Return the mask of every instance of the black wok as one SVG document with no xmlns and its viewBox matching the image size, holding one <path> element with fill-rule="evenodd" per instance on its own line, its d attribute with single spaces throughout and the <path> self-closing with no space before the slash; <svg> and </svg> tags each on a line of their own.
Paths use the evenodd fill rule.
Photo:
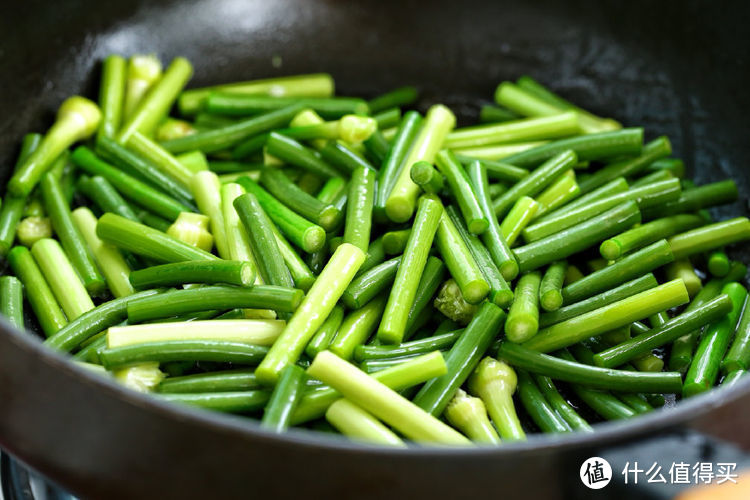
<svg viewBox="0 0 750 500">
<path fill-rule="evenodd" d="M 464 122 L 474 119 L 480 102 L 489 98 L 498 81 L 528 73 L 587 108 L 630 124 L 645 126 L 650 137 L 666 133 L 699 182 L 735 177 L 743 202 L 721 209 L 720 215 L 745 213 L 748 191 L 750 95 L 747 91 L 749 32 L 745 26 L 750 10 L 746 3 L 554 1 L 419 2 L 275 0 L 117 1 L 3 2 L 0 25 L 0 183 L 5 184 L 23 132 L 44 130 L 62 99 L 75 92 L 95 96 L 99 61 L 109 53 L 157 52 L 164 60 L 184 54 L 197 66 L 193 85 L 323 70 L 334 74 L 340 93 L 368 95 L 408 82 L 423 89 L 420 108 L 441 100 L 457 111 Z M 533 436 L 527 442 L 477 450 L 415 449 L 400 451 L 363 448 L 335 439 L 299 431 L 280 436 L 268 435 L 249 420 L 162 404 L 89 374 L 42 348 L 34 337 L 0 323 L 0 445 L 78 494 L 92 498 L 229 498 L 268 494 L 347 497 L 495 495 L 499 497 L 557 498 L 582 495 L 577 469 L 584 457 L 616 451 L 622 443 L 667 443 L 687 456 L 718 457 L 717 437 L 749 449 L 750 377 L 729 390 L 719 390 L 629 422 L 601 424 L 596 434 L 559 437 Z"/>
</svg>

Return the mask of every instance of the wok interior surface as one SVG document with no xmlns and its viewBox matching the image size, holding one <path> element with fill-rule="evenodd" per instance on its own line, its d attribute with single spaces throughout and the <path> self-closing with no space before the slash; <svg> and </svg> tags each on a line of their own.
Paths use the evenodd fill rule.
<svg viewBox="0 0 750 500">
<path fill-rule="evenodd" d="M 699 184 L 731 177 L 737 181 L 741 202 L 721 208 L 715 215 L 746 214 L 750 152 L 747 119 L 750 97 L 746 89 L 750 35 L 743 22 L 750 10 L 746 4 L 716 5 L 694 2 L 414 2 L 274 0 L 205 0 L 174 2 L 74 0 L 62 3 L 36 1 L 3 5 L 0 22 L 4 39 L 0 54 L 0 181 L 6 183 L 23 133 L 46 130 L 60 101 L 76 92 L 95 98 L 100 60 L 109 53 L 158 53 L 164 62 L 181 54 L 196 66 L 191 86 L 325 70 L 335 77 L 338 94 L 371 96 L 402 84 L 413 84 L 422 89 L 421 110 L 438 101 L 452 107 L 464 125 L 475 121 L 480 104 L 490 102 L 497 82 L 528 74 L 585 108 L 633 126 L 645 126 L 648 139 L 665 134 Z M 228 496 L 238 492 L 334 494 L 342 496 L 380 497 L 386 493 L 468 495 L 491 491 L 503 477 L 505 492 L 554 498 L 564 494 L 566 464 L 601 444 L 684 424 L 750 443 L 750 431 L 741 429 L 741 413 L 750 409 L 749 383 L 695 400 L 670 413 L 661 412 L 624 425 L 609 427 L 596 437 L 540 438 L 503 450 L 413 450 L 406 453 L 365 449 L 297 433 L 276 439 L 243 421 L 155 404 L 83 374 L 14 333 L 0 335 L 0 389 L 4 407 L 0 425 L 0 444 L 74 491 L 99 498 Z M 735 256 L 747 260 L 747 250 Z"/>
</svg>

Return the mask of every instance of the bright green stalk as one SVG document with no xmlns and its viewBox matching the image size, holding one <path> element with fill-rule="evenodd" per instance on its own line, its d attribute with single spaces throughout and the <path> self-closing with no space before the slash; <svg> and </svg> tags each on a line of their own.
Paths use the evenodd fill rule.
<svg viewBox="0 0 750 500">
<path fill-rule="evenodd" d="M 23 331 L 25 327 L 23 313 L 23 284 L 17 277 L 7 275 L 0 277 L 0 313 L 10 324 Z"/>
<path fill-rule="evenodd" d="M 25 247 L 15 246 L 8 254 L 7 258 L 13 272 L 22 282 L 26 291 L 27 298 L 45 335 L 49 337 L 56 333 L 68 323 L 66 318 L 46 280 L 29 250 Z"/>
<path fill-rule="evenodd" d="M 746 302 L 740 322 L 737 326 L 734 339 L 728 351 L 721 364 L 721 371 L 726 374 L 739 370 L 746 370 L 750 365 L 750 310 Z"/>
<path fill-rule="evenodd" d="M 470 392 L 480 397 L 484 403 L 496 428 L 503 439 L 514 441 L 525 440 L 526 436 L 517 417 L 512 397 L 517 385 L 517 378 L 513 369 L 504 362 L 487 357 L 481 361 L 469 380 L 468 385 Z"/>
<path fill-rule="evenodd" d="M 216 174 L 209 171 L 195 173 L 191 180 L 191 189 L 199 209 L 202 213 L 210 218 L 210 226 L 211 232 L 214 237 L 214 243 L 218 253 L 221 258 L 226 259 L 239 260 L 233 258 L 228 244 L 222 207 L 221 184 Z"/>
<path fill-rule="evenodd" d="M 385 307 L 386 299 L 384 295 L 369 302 L 362 307 L 349 313 L 349 315 L 342 322 L 335 337 L 328 347 L 329 350 L 340 357 L 345 360 L 351 360 L 356 346 L 364 344 L 370 337 L 375 330 Z"/>
<path fill-rule="evenodd" d="M 721 293 L 729 295 L 732 303 L 732 309 L 724 318 L 708 325 L 704 331 L 686 375 L 682 393 L 683 397 L 690 397 L 709 390 L 717 382 L 721 364 L 736 328 L 745 305 L 748 294 L 746 289 L 735 281 L 722 287 Z"/>
<path fill-rule="evenodd" d="M 331 97 L 334 92 L 334 81 L 330 74 L 323 73 L 307 74 L 256 80 L 186 90 L 179 96 L 178 107 L 181 114 L 188 116 L 192 115 L 199 111 L 209 94 L 219 90 L 223 92 L 250 95 L 266 95 L 278 97 Z"/>
<path fill-rule="evenodd" d="M 418 283 L 422 275 L 435 234 L 440 223 L 443 207 L 439 199 L 426 197 L 422 197 L 419 202 L 416 218 L 394 282 L 378 332 L 378 339 L 385 343 L 394 344 L 400 343 L 404 336 L 408 317 L 408 313 L 416 295 Z"/>
<path fill-rule="evenodd" d="M 509 341 L 519 343 L 523 342 L 533 337 L 538 332 L 539 306 L 539 295 L 541 280 L 541 274 L 538 272 L 530 272 L 521 276 L 517 283 L 514 293 L 514 299 L 509 310 L 507 319 L 505 323 L 505 334 Z"/>
<path fill-rule="evenodd" d="M 557 208 L 566 204 L 573 199 L 580 195 L 580 190 L 573 170 L 569 170 L 559 176 L 557 180 L 553 183 L 536 197 L 536 201 L 541 205 L 535 217 L 539 217 L 545 213 L 551 212 Z"/>
<path fill-rule="evenodd" d="M 470 442 L 459 433 L 426 412 L 382 383 L 331 353 L 324 351 L 318 354 L 308 370 L 308 374 L 330 385 L 345 397 L 397 430 L 408 438 L 418 442 L 451 445 L 465 445 Z"/>
<path fill-rule="evenodd" d="M 122 118 L 127 119 L 132 115 L 138 105 L 149 90 L 162 76 L 162 63 L 155 54 L 141 55 L 143 54 L 137 54 L 130 57 L 127 68 L 127 80 L 126 84 Z"/>
<path fill-rule="evenodd" d="M 542 206 L 535 200 L 527 196 L 521 196 L 515 203 L 503 220 L 500 226 L 500 230 L 508 245 L 513 245 L 524 229 L 535 216 Z"/>
<path fill-rule="evenodd" d="M 48 239 L 41 239 L 30 250 L 67 317 L 72 320 L 95 307 L 89 295 L 64 252 L 62 248 L 56 240 Z"/>
<path fill-rule="evenodd" d="M 376 177 L 375 171 L 362 167 L 354 171 L 350 180 L 344 234 L 344 241 L 354 245 L 366 252 L 370 242 L 370 233 L 371 229 Z"/>
<path fill-rule="evenodd" d="M 19 197 L 28 196 L 55 160 L 69 147 L 75 142 L 87 139 L 96 131 L 101 119 L 101 113 L 97 105 L 90 100 L 74 95 L 63 102 L 58 111 L 56 121 L 47 132 L 38 146 L 16 169 L 8 184 L 7 189 L 10 194 Z"/>
<path fill-rule="evenodd" d="M 39 239 L 52 237 L 52 226 L 48 217 L 29 216 L 19 222 L 16 231 L 16 237 L 19 243 L 27 247 L 31 247 Z"/>
<path fill-rule="evenodd" d="M 252 255 L 257 256 L 258 269 L 262 276 L 265 283 L 278 286 L 293 287 L 293 280 L 281 254 L 272 228 L 273 224 L 263 209 L 255 196 L 251 193 L 245 193 L 234 199 L 233 205 L 246 230 L 247 236 L 252 249 Z"/>
<path fill-rule="evenodd" d="M 441 217 L 435 237 L 435 243 L 451 275 L 458 285 L 465 300 L 471 304 L 476 304 L 482 301 L 490 291 L 490 287 L 466 243 L 462 238 L 458 230 L 445 211 Z"/>
<path fill-rule="evenodd" d="M 527 176 L 514 185 L 493 202 L 494 211 L 497 216 L 504 216 L 516 201 L 523 196 L 533 196 L 540 192 L 557 178 L 561 174 L 572 167 L 577 163 L 578 159 L 576 155 L 571 149 L 555 156 L 544 163 L 534 170 Z"/>
<path fill-rule="evenodd" d="M 344 318 L 344 307 L 337 305 L 333 309 L 319 329 L 316 332 L 305 348 L 305 352 L 310 358 L 314 358 L 321 351 L 326 350 L 336 335 L 341 325 Z"/>
<path fill-rule="evenodd" d="M 180 322 L 152 323 L 146 324 L 111 327 L 107 332 L 107 345 L 111 348 L 154 342 L 162 342 L 176 340 L 197 340 L 220 341 L 245 343 L 262 346 L 271 346 L 279 336 L 287 323 L 278 320 L 238 319 L 240 320 L 211 320 Z"/>
<path fill-rule="evenodd" d="M 124 58 L 118 55 L 112 54 L 105 58 L 102 64 L 102 73 L 99 91 L 99 104 L 102 114 L 102 118 L 97 137 L 107 137 L 111 139 L 115 136 L 120 126 L 123 114 L 123 110 L 125 95 L 126 71 L 126 62 Z"/>
<path fill-rule="evenodd" d="M 654 220 L 635 227 L 602 242 L 600 249 L 601 256 L 609 260 L 615 260 L 626 253 L 677 233 L 691 229 L 703 224 L 702 220 L 699 216 L 686 214 L 667 217 Z"/>
<path fill-rule="evenodd" d="M 97 226 L 97 236 L 103 240 L 125 250 L 163 262 L 180 262 L 188 260 L 195 260 L 218 259 L 214 255 L 187 244 L 165 233 L 111 213 L 105 213 L 99 220 Z"/>
<path fill-rule="evenodd" d="M 504 342 L 499 346 L 498 356 L 514 366 L 531 372 L 549 376 L 551 378 L 600 389 L 628 392 L 663 393 L 679 393 L 682 388 L 682 380 L 679 372 L 665 372 L 655 373 L 608 369 L 597 367 L 566 359 L 561 353 L 558 357 L 540 353 L 509 342 Z"/>
<path fill-rule="evenodd" d="M 497 335 L 506 317 L 505 312 L 492 303 L 484 302 L 477 313 L 446 356 L 447 374 L 429 381 L 422 387 L 413 400 L 415 404 L 434 416 L 440 416 L 459 387 L 467 380 L 492 341 Z"/>
<path fill-rule="evenodd" d="M 485 406 L 480 398 L 469 396 L 465 391 L 458 389 L 455 395 L 446 408 L 444 413 L 448 421 L 455 427 L 475 442 L 496 445 L 500 443 L 500 439 L 496 431 L 489 420 Z"/>
<path fill-rule="evenodd" d="M 455 117 L 449 109 L 442 105 L 434 105 L 428 112 L 423 126 L 415 140 L 409 153 L 404 161 L 403 167 L 395 180 L 391 191 L 385 205 L 386 214 L 393 222 L 404 222 L 410 219 L 416 207 L 419 188 L 410 178 L 411 165 L 419 161 L 433 162 L 448 133 L 455 125 Z"/>
<path fill-rule="evenodd" d="M 434 377 L 438 377 L 446 373 L 446 365 L 441 352 L 433 352 L 412 358 L 394 366 L 383 369 L 370 375 L 376 380 L 394 390 L 399 391 L 422 383 Z M 326 410 L 330 404 L 341 398 L 341 394 L 333 388 L 325 386 L 307 393 L 303 398 L 298 409 L 292 421 L 297 424 L 323 417 Z"/>
<path fill-rule="evenodd" d="M 401 439 L 370 413 L 348 400 L 340 399 L 330 406 L 326 412 L 326 420 L 343 434 L 355 441 L 372 444 L 403 447 L 405 445 Z"/>
<path fill-rule="evenodd" d="M 365 259 L 365 253 L 355 246 L 343 243 L 335 252 L 289 321 L 284 331 L 256 370 L 256 374 L 260 382 L 267 385 L 274 385 L 282 369 L 297 360 L 307 344 L 326 319 Z"/>
<path fill-rule="evenodd" d="M 150 136 L 171 107 L 179 93 L 192 75 L 192 66 L 186 58 L 178 57 L 173 60 L 160 79 L 140 101 L 136 107 L 123 124 L 117 137 L 117 141 L 121 144 L 127 143 L 134 132 L 140 132 L 146 136 Z"/>
<path fill-rule="evenodd" d="M 445 177 L 449 187 L 461 211 L 467 228 L 470 233 L 475 235 L 479 235 L 483 233 L 488 229 L 489 221 L 483 210 L 475 190 L 472 186 L 467 173 L 454 154 L 449 150 L 441 150 L 436 157 L 436 164 L 440 171 Z"/>
<path fill-rule="evenodd" d="M 109 289 L 114 297 L 121 297 L 130 295 L 135 292 L 129 280 L 130 269 L 119 250 L 114 246 L 104 242 L 96 235 L 97 220 L 93 213 L 86 207 L 80 207 L 72 212 L 72 219 L 85 240 L 105 278 Z"/>
<path fill-rule="evenodd" d="M 674 280 L 600 308 L 552 325 L 539 331 L 538 334 L 522 344 L 527 348 L 543 352 L 548 352 L 574 344 L 593 336 L 598 335 L 633 322 L 651 315 L 688 302 L 689 298 L 684 283 L 680 280 Z"/>
<path fill-rule="evenodd" d="M 229 257 L 233 260 L 248 262 L 257 271 L 257 266 L 248 239 L 248 234 L 237 213 L 233 205 L 234 200 L 238 197 L 244 194 L 244 188 L 238 184 L 234 183 L 228 183 L 221 186 L 220 190 L 221 196 L 221 212 L 224 223 L 224 233 L 226 238 Z"/>
<path fill-rule="evenodd" d="M 503 235 L 502 230 L 492 208 L 492 201 L 490 195 L 490 188 L 488 184 L 487 169 L 483 162 L 473 161 L 468 166 L 468 173 L 479 203 L 489 223 L 487 230 L 482 234 L 481 238 L 494 262 L 504 279 L 509 281 L 515 278 L 518 273 L 518 265 L 514 255 L 509 248 L 509 244 Z"/>
<path fill-rule="evenodd" d="M 681 314 L 661 325 L 655 327 L 621 342 L 594 355 L 593 360 L 594 364 L 610 368 L 622 365 L 626 362 L 638 359 L 644 356 L 650 356 L 651 350 L 667 344 L 679 337 L 701 328 L 708 323 L 721 319 L 731 311 L 732 307 L 731 300 L 726 295 L 722 294 L 700 306 Z"/>
<path fill-rule="evenodd" d="M 157 169 L 176 180 L 184 187 L 190 187 L 192 177 L 195 173 L 185 166 L 174 156 L 157 143 L 136 130 L 130 137 L 127 142 L 127 147 L 147 161 Z"/>
<path fill-rule="evenodd" d="M 291 418 L 299 402 L 301 396 L 305 388 L 305 383 L 306 375 L 304 369 L 296 365 L 288 365 L 282 372 L 278 383 L 272 392 L 271 397 L 264 410 L 261 426 L 273 432 L 279 433 L 285 431 L 289 426 Z"/>
<path fill-rule="evenodd" d="M 481 125 L 457 129 L 446 136 L 444 147 L 454 149 L 537 140 L 564 137 L 577 134 L 581 131 L 578 116 L 573 112 L 568 112 L 542 117 L 521 119 L 495 124 Z"/>
<path fill-rule="evenodd" d="M 540 304 L 545 311 L 554 311 L 560 308 L 563 303 L 562 289 L 568 266 L 567 261 L 558 261 L 550 265 L 545 272 L 542 279 L 539 292 Z"/>
<path fill-rule="evenodd" d="M 668 280 L 678 279 L 682 279 L 685 284 L 691 299 L 702 289 L 702 282 L 700 278 L 696 273 L 692 264 L 688 258 L 683 258 L 670 263 L 665 269 L 665 274 Z"/>
<path fill-rule="evenodd" d="M 674 260 L 670 246 L 665 240 L 660 240 L 654 243 L 592 273 L 574 283 L 567 285 L 562 291 L 564 302 L 568 304 L 580 301 L 643 275 L 671 262 Z"/>
<path fill-rule="evenodd" d="M 524 152 L 535 149 L 546 144 L 548 141 L 531 141 L 512 144 L 507 144 L 495 145 L 471 148 L 459 148 L 454 151 L 457 155 L 464 155 L 479 160 L 495 161 L 513 157 Z"/>
<path fill-rule="evenodd" d="M 732 219 L 708 225 L 670 237 L 668 241 L 676 259 L 681 258 L 730 244 L 750 239 L 750 221 L 745 216 Z"/>
<path fill-rule="evenodd" d="M 41 184 L 41 188 L 44 204 L 55 232 L 67 256 L 88 292 L 94 295 L 100 294 L 105 288 L 104 280 L 87 248 L 82 236 L 72 220 L 69 204 L 57 179 L 50 172 L 43 177 Z"/>
<path fill-rule="evenodd" d="M 210 218 L 204 215 L 191 212 L 182 212 L 166 230 L 166 234 L 195 248 L 209 253 L 213 247 L 213 237 L 208 229 Z"/>
</svg>

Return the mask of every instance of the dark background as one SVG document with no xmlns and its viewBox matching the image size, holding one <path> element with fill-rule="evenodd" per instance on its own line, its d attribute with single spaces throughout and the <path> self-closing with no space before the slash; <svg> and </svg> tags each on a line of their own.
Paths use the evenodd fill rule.
<svg viewBox="0 0 750 500">
<path fill-rule="evenodd" d="M 475 118 L 479 101 L 490 101 L 497 82 L 528 73 L 578 104 L 629 125 L 644 125 L 650 138 L 666 133 L 673 142 L 675 154 L 694 167 L 699 177 L 724 175 L 743 168 L 750 155 L 747 114 L 750 108 L 748 52 L 750 45 L 747 4 L 740 2 L 675 2 L 621 1 L 522 2 L 223 0 L 167 2 L 100 2 L 71 0 L 56 2 L 5 2 L 0 22 L 3 44 L 0 50 L 0 93 L 3 115 L 0 119 L 0 161 L 11 162 L 20 137 L 26 130 L 44 130 L 60 102 L 73 91 L 95 96 L 99 61 L 109 53 L 156 52 L 165 62 L 177 55 L 187 56 L 197 67 L 191 86 L 303 72 L 328 71 L 334 75 L 340 93 L 370 95 L 408 82 L 424 90 L 423 107 L 438 100 L 449 105 L 466 121 Z M 283 61 L 278 69 L 271 64 L 274 55 Z"/>
<path fill-rule="evenodd" d="M 490 101 L 497 82 L 527 73 L 584 107 L 629 125 L 645 125 L 649 139 L 666 133 L 699 182 L 734 177 L 744 200 L 721 210 L 724 215 L 745 213 L 748 185 L 750 98 L 747 91 L 750 7 L 744 2 L 587 1 L 557 2 L 400 1 L 210 0 L 173 2 L 80 0 L 1 2 L 0 21 L 0 184 L 6 181 L 22 134 L 47 129 L 61 100 L 75 92 L 95 97 L 100 60 L 109 53 L 157 52 L 164 61 L 183 54 L 196 65 L 192 86 L 304 72 L 327 71 L 335 76 L 340 93 L 370 95 L 408 82 L 423 89 L 422 109 L 436 101 L 447 103 L 469 124 L 481 103 Z M 694 399 L 669 412 L 657 412 L 628 423 L 605 424 L 594 437 L 572 436 L 560 441 L 541 436 L 496 450 L 411 450 L 407 453 L 369 450 L 298 433 L 273 438 L 244 420 L 159 404 L 88 375 L 14 332 L 0 334 L 0 444 L 77 492 L 97 498 L 190 498 L 202 495 L 214 498 L 267 494 L 346 497 L 484 495 L 493 492 L 504 497 L 551 498 L 575 495 L 578 463 L 599 449 L 643 435 L 669 433 L 680 447 L 710 459 L 717 449 L 702 437 L 684 438 L 685 428 L 699 429 L 750 447 L 748 379 L 729 391 L 720 390 Z M 280 68 L 271 63 L 275 56 L 282 58 Z"/>
</svg>

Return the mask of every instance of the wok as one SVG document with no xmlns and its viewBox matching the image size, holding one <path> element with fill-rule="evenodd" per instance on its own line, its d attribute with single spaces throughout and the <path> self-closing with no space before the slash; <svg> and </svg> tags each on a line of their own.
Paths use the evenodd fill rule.
<svg viewBox="0 0 750 500">
<path fill-rule="evenodd" d="M 735 177 L 744 201 L 721 209 L 716 215 L 745 214 L 750 156 L 747 119 L 750 101 L 746 86 L 750 35 L 745 23 L 750 9 L 746 3 L 556 1 L 418 1 L 202 0 L 158 2 L 144 0 L 35 2 L 4 2 L 0 19 L 0 183 L 5 184 L 23 132 L 45 130 L 61 100 L 74 92 L 95 97 L 100 59 L 110 53 L 158 52 L 164 61 L 183 54 L 197 66 L 191 86 L 321 70 L 334 74 L 340 94 L 370 95 L 408 82 L 422 88 L 420 110 L 437 101 L 449 104 L 466 124 L 475 118 L 480 103 L 490 98 L 497 82 L 528 73 L 591 111 L 646 128 L 649 138 L 666 133 L 699 183 Z M 492 494 L 505 497 L 558 498 L 584 495 L 577 473 L 583 458 L 626 450 L 633 456 L 645 449 L 675 450 L 686 455 L 714 458 L 737 451 L 721 443 L 723 438 L 749 449 L 750 376 L 729 390 L 720 389 L 632 421 L 600 424 L 596 433 L 557 437 L 531 436 L 527 442 L 505 445 L 497 449 L 383 449 L 358 446 L 330 437 L 297 430 L 278 437 L 262 431 L 253 421 L 160 403 L 79 369 L 45 348 L 30 334 L 16 331 L 3 322 L 0 326 L 0 445 L 75 493 L 90 498 L 227 498 L 259 495 L 378 498 L 386 496 L 448 497 Z M 633 494 L 612 486 L 607 496 Z"/>
</svg>

